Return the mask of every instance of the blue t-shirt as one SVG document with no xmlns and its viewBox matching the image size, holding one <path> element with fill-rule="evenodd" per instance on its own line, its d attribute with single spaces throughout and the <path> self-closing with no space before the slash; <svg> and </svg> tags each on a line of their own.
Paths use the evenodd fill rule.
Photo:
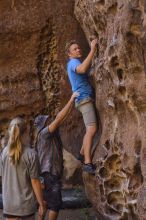
<svg viewBox="0 0 146 220">
<path fill-rule="evenodd" d="M 88 76 L 87 73 L 81 74 L 76 73 L 76 69 L 81 63 L 82 62 L 78 59 L 72 58 L 71 60 L 70 58 L 67 64 L 67 70 L 70 82 L 72 87 L 72 91 L 75 92 L 79 92 L 80 96 L 76 98 L 76 103 L 78 104 L 85 99 L 89 98 L 93 98 L 93 90 L 89 82 Z"/>
</svg>

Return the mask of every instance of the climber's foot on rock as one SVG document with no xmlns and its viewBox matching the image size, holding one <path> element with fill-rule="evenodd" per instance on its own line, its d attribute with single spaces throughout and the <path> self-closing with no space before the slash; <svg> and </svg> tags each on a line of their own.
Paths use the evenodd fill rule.
<svg viewBox="0 0 146 220">
<path fill-rule="evenodd" d="M 84 155 L 79 153 L 79 154 L 77 158 L 81 163 L 84 163 Z"/>
<path fill-rule="evenodd" d="M 87 164 L 83 164 L 82 169 L 83 171 L 93 175 L 95 175 L 96 168 L 95 165 L 91 164 L 93 163 L 89 163 Z"/>
</svg>

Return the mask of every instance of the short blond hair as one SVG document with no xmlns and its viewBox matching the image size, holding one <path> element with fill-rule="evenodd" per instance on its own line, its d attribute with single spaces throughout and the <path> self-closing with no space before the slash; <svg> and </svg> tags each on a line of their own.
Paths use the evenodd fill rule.
<svg viewBox="0 0 146 220">
<path fill-rule="evenodd" d="M 68 42 L 67 42 L 65 46 L 65 53 L 68 55 L 70 47 L 71 47 L 71 45 L 75 44 L 79 45 L 79 42 L 76 40 L 72 40 Z"/>
</svg>

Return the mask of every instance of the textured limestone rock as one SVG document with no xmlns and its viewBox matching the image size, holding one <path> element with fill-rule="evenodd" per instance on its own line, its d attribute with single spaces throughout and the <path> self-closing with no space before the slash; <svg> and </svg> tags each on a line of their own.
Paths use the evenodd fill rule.
<svg viewBox="0 0 146 220">
<path fill-rule="evenodd" d="M 75 14 L 83 29 L 88 40 L 93 35 L 98 38 L 98 51 L 93 63 L 95 72 L 94 77 L 96 89 L 96 103 L 100 114 L 102 125 L 102 136 L 98 147 L 94 156 L 94 160 L 97 165 L 96 175 L 95 179 L 88 177 L 84 174 L 84 180 L 86 187 L 87 194 L 92 196 L 91 200 L 96 208 L 100 215 L 99 219 L 132 219 L 146 219 L 146 137 L 146 58 L 146 24 L 145 26 L 146 12 L 145 1 L 137 0 L 76 0 L 75 9 Z M 96 180 L 96 187 L 90 187 L 95 184 Z M 98 196 L 94 193 L 98 191 Z"/>
</svg>

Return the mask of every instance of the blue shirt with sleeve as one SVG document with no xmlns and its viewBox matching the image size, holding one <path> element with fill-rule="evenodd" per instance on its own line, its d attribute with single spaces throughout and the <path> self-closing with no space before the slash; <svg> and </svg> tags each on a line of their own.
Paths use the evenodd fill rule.
<svg viewBox="0 0 146 220">
<path fill-rule="evenodd" d="M 87 73 L 80 74 L 76 73 L 76 69 L 81 63 L 81 61 L 80 60 L 75 58 L 70 58 L 67 64 L 67 70 L 68 74 L 72 89 L 73 92 L 79 92 L 80 95 L 76 98 L 76 104 L 78 104 L 82 101 L 89 98 L 93 98 L 93 90 L 89 82 L 88 76 Z"/>
</svg>

